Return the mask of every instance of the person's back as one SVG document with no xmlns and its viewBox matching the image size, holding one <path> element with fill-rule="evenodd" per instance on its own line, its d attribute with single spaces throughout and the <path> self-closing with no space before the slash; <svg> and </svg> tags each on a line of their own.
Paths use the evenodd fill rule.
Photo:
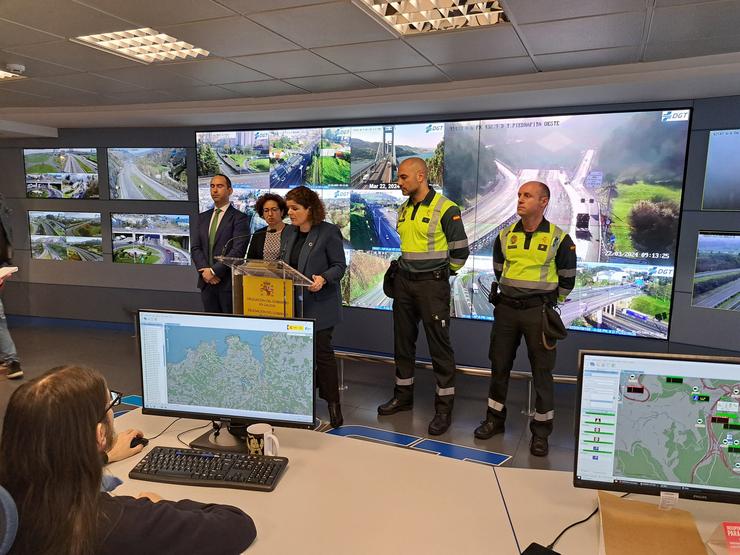
<svg viewBox="0 0 740 555">
<path fill-rule="evenodd" d="M 103 468 L 102 454 L 113 441 L 112 403 L 104 378 L 96 371 L 80 367 L 69 366 L 56 368 L 18 388 L 10 398 L 5 416 L 0 447 L 0 482 L 12 495 L 18 508 L 19 528 L 11 553 L 40 555 L 61 553 L 79 555 L 98 553 L 175 553 L 224 554 L 239 553 L 246 549 L 257 536 L 252 519 L 237 508 L 221 505 L 208 505 L 186 500 L 177 502 L 163 501 L 154 494 L 140 494 L 138 498 L 124 496 L 116 497 L 100 491 Z"/>
</svg>

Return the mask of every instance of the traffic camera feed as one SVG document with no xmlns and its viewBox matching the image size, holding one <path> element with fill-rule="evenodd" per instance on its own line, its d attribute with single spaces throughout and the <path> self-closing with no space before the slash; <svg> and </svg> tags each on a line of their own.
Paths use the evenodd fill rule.
<svg viewBox="0 0 740 555">
<path fill-rule="evenodd" d="M 99 199 L 99 191 L 97 157 L 97 150 L 93 148 L 70 148 L 68 149 L 24 149 L 24 156 L 26 187 L 26 197 L 31 198 L 78 199 Z"/>
<path fill-rule="evenodd" d="M 698 238 L 697 254 L 693 285 L 692 305 L 696 307 L 740 311 L 740 234 L 700 231 Z"/>
<path fill-rule="evenodd" d="M 190 248 L 189 215 L 139 214 L 111 214 L 111 222 L 113 246 L 113 261 L 117 263 L 142 264 L 190 265 Z"/>
<path fill-rule="evenodd" d="M 715 130 L 710 132 L 702 203 L 702 210 L 740 210 L 740 156 L 740 130 Z"/>
<path fill-rule="evenodd" d="M 107 150 L 110 194 L 111 199 L 152 200 L 188 200 L 186 162 L 186 148 L 112 148 Z"/>
<path fill-rule="evenodd" d="M 32 259 L 86 261 L 98 262 L 103 260 L 101 228 L 101 213 L 67 212 L 54 212 L 28 211 Z"/>
<path fill-rule="evenodd" d="M 552 192 L 546 218 L 569 233 L 576 245 L 578 262 L 576 288 L 560 309 L 569 329 L 667 339 L 690 110 L 671 110 L 394 125 L 383 125 L 307 130 L 207 132 L 197 134 L 200 198 L 209 200 L 208 187 L 210 176 L 220 171 L 232 177 L 236 197 L 249 196 L 252 202 L 273 184 L 288 188 L 303 184 L 319 190 L 349 188 L 349 225 L 339 209 L 328 219 L 339 218 L 347 247 L 349 271 L 343 282 L 343 300 L 351 306 L 390 309 L 391 301 L 382 293 L 382 277 L 390 261 L 400 256 L 400 241 L 396 230 L 397 210 L 405 200 L 395 183 L 398 164 L 412 155 L 426 159 L 430 184 L 460 206 L 472 253 L 465 267 L 451 279 L 453 316 L 490 321 L 494 312 L 487 298 L 493 285 L 492 246 L 500 230 L 516 221 L 517 195 L 519 185 L 532 179 L 545 182 Z M 320 165 L 328 157 L 336 167 L 349 161 L 349 179 L 324 180 Z M 267 157 L 262 180 L 257 187 L 256 172 L 232 161 L 241 157 Z M 254 215 L 253 229 L 265 224 Z"/>
</svg>

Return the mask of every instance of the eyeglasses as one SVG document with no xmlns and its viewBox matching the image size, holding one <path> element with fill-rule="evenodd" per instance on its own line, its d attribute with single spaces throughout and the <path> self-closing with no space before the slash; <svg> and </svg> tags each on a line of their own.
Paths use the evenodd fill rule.
<svg viewBox="0 0 740 555">
<path fill-rule="evenodd" d="M 102 421 L 106 416 L 109 410 L 116 406 L 121 404 L 122 398 L 122 393 L 114 390 L 110 390 L 111 401 L 107 406 L 100 420 Z"/>
<path fill-rule="evenodd" d="M 263 208 L 263 213 L 269 213 L 276 212 L 276 213 L 281 211 L 282 210 L 278 207 L 274 207 L 276 208 Z"/>
</svg>

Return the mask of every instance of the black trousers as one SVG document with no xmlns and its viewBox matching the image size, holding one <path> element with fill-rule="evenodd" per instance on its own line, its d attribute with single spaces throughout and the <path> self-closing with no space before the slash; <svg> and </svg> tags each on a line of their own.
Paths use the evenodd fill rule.
<svg viewBox="0 0 740 555">
<path fill-rule="evenodd" d="M 546 437 L 552 432 L 554 413 L 554 396 L 552 372 L 556 362 L 556 350 L 546 350 L 542 343 L 542 308 L 538 306 L 524 309 L 519 309 L 500 303 L 494 309 L 494 323 L 492 329 L 489 355 L 492 365 L 492 375 L 489 392 L 488 411 L 496 419 L 504 420 L 506 416 L 505 406 L 510 376 L 517 349 L 523 335 L 526 342 L 536 395 L 534 417 L 530 424 L 530 429 L 534 435 Z"/>
<path fill-rule="evenodd" d="M 337 403 L 340 401 L 338 379 L 338 369 L 334 351 L 331 343 L 334 328 L 332 327 L 316 331 L 316 380 L 319 391 L 319 397 L 325 400 L 329 403 Z"/>
<path fill-rule="evenodd" d="M 229 314 L 233 313 L 232 294 L 232 289 L 219 286 L 222 284 L 216 286 L 207 284 L 201 291 L 201 298 L 203 303 L 204 311 L 214 313 L 224 313 Z"/>
<path fill-rule="evenodd" d="M 413 387 L 416 353 L 416 344 L 419 330 L 418 321 L 422 321 L 432 359 L 432 363 L 437 385 L 435 397 L 435 408 L 437 412 L 448 413 L 452 411 L 455 391 L 455 368 L 454 353 L 449 337 L 450 315 L 450 288 L 448 279 L 410 280 L 399 273 L 395 276 L 394 285 L 393 318 L 394 326 L 394 349 L 396 369 L 396 383 L 393 395 L 401 401 L 411 401 L 413 397 Z"/>
</svg>

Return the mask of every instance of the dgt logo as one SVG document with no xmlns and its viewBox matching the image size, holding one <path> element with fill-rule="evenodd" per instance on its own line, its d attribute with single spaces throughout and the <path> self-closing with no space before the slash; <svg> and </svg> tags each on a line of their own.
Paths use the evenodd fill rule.
<svg viewBox="0 0 740 555">
<path fill-rule="evenodd" d="M 439 124 L 428 124 L 425 129 L 426 134 L 427 133 L 432 132 L 439 131 L 443 130 L 443 125 Z"/>
<path fill-rule="evenodd" d="M 663 111 L 661 117 L 661 122 L 689 121 L 690 110 L 686 110 L 670 111 Z"/>
</svg>

